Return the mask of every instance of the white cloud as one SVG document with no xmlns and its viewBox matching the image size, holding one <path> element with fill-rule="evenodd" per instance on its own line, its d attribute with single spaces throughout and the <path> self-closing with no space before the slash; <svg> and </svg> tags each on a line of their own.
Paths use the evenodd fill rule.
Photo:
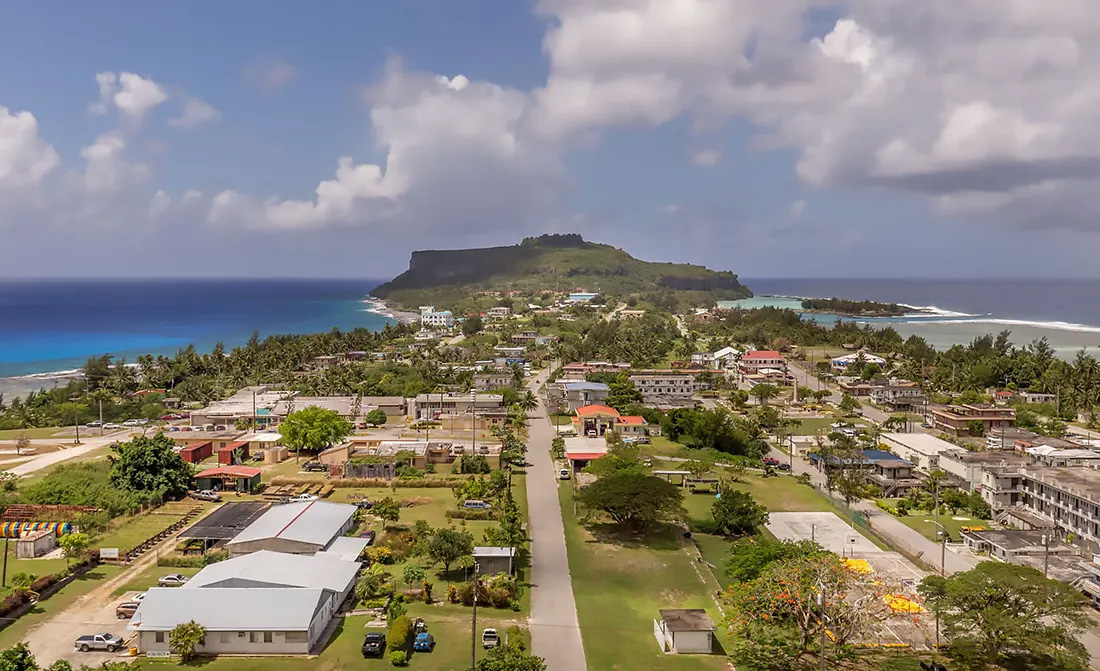
<svg viewBox="0 0 1100 671">
<path fill-rule="evenodd" d="M 169 119 L 169 125 L 189 129 L 220 118 L 220 113 L 213 107 L 201 99 L 185 95 L 184 108 L 179 116 Z"/>
<path fill-rule="evenodd" d="M 712 167 L 718 164 L 722 158 L 721 152 L 715 149 L 705 149 L 694 152 L 692 156 L 692 163 L 698 166 L 705 167 Z"/>
<path fill-rule="evenodd" d="M 148 166 L 128 161 L 124 154 L 126 147 L 125 141 L 118 135 L 108 133 L 100 136 L 89 146 L 80 151 L 86 163 L 82 181 L 86 194 L 99 194 L 107 192 L 119 192 L 145 181 L 149 174 Z"/>
<path fill-rule="evenodd" d="M 298 70 L 292 64 L 280 59 L 252 63 L 243 69 L 242 75 L 246 82 L 265 92 L 271 93 L 279 90 L 290 84 L 297 78 Z"/>
<path fill-rule="evenodd" d="M 27 111 L 13 113 L 7 108 L 0 105 L 0 205 L 2 205 L 3 191 L 11 189 L 19 189 L 37 186 L 46 176 L 57 168 L 61 161 L 58 154 L 51 145 L 39 137 L 37 121 L 34 115 Z"/>
<path fill-rule="evenodd" d="M 111 72 L 102 72 L 95 75 L 100 94 L 100 100 L 89 108 L 93 114 L 104 114 L 113 104 L 124 117 L 139 123 L 147 113 L 167 100 L 169 96 L 157 82 L 133 73 L 125 72 L 118 74 Z"/>
</svg>

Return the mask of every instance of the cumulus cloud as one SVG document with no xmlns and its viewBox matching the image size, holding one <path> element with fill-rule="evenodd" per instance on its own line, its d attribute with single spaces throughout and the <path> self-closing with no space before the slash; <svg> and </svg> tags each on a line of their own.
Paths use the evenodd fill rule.
<svg viewBox="0 0 1100 671">
<path fill-rule="evenodd" d="M 277 91 L 289 85 L 297 78 L 298 72 L 297 68 L 291 64 L 281 59 L 259 61 L 246 66 L 242 71 L 242 76 L 246 82 L 263 91 L 269 93 Z"/>
<path fill-rule="evenodd" d="M 60 164 L 60 157 L 53 147 L 39 136 L 37 120 L 33 114 L 27 111 L 13 113 L 7 108 L 0 105 L 0 200 L 4 199 L 2 191 L 35 187 Z"/>
<path fill-rule="evenodd" d="M 125 155 L 126 143 L 119 135 L 108 133 L 100 136 L 90 145 L 80 152 L 86 163 L 83 175 L 83 186 L 87 194 L 98 194 L 108 192 L 118 192 L 140 183 L 148 177 L 149 169 L 144 164 L 130 162 Z"/>
<path fill-rule="evenodd" d="M 148 112 L 166 101 L 168 96 L 164 89 L 155 81 L 133 73 L 125 72 L 118 74 L 111 72 L 103 72 L 95 75 L 100 94 L 100 100 L 89 108 L 93 114 L 105 114 L 113 105 L 124 117 L 139 123 Z"/>
<path fill-rule="evenodd" d="M 208 122 L 214 121 L 220 118 L 220 114 L 213 106 L 198 98 L 184 95 L 184 107 L 179 116 L 169 119 L 169 125 L 189 129 Z"/>
</svg>

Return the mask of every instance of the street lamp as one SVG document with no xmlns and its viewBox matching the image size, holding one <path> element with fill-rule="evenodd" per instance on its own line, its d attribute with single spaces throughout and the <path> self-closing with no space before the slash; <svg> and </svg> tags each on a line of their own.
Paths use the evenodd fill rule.
<svg viewBox="0 0 1100 671">
<path fill-rule="evenodd" d="M 811 527 L 811 542 L 816 542 L 815 538 L 816 532 L 816 524 L 812 524 Z"/>
<path fill-rule="evenodd" d="M 945 527 L 937 521 L 929 520 L 925 522 L 930 522 L 939 528 L 937 532 L 941 539 L 941 568 L 940 566 L 941 577 L 945 577 L 945 554 L 947 537 L 947 533 Z M 938 651 L 940 643 L 940 623 L 939 612 L 937 608 L 935 621 L 936 637 L 936 646 Z"/>
<path fill-rule="evenodd" d="M 1050 538 L 1046 533 L 1041 536 L 1044 548 L 1043 569 L 1043 573 L 1044 577 L 1048 577 L 1049 553 L 1049 544 Z"/>
<path fill-rule="evenodd" d="M 818 582 L 818 588 L 817 601 L 819 609 L 819 613 L 821 630 L 821 641 L 820 670 L 825 671 L 826 639 L 826 628 L 824 598 L 824 586 L 823 582 Z"/>
</svg>

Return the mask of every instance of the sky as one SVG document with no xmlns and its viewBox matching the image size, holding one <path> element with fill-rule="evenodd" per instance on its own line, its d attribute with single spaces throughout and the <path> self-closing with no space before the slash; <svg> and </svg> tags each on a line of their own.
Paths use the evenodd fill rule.
<svg viewBox="0 0 1100 671">
<path fill-rule="evenodd" d="M 691 262 L 752 277 L 1100 277 L 1100 123 L 1100 17 L 1091 0 L 970 0 L 480 0 L 329 1 L 321 3 L 198 0 L 187 3 L 112 2 L 71 4 L 61 13 L 47 3 L 4 3 L 0 16 L 0 277 L 387 277 L 405 269 L 411 250 L 514 244 L 527 235 L 575 231 L 648 260 Z"/>
</svg>

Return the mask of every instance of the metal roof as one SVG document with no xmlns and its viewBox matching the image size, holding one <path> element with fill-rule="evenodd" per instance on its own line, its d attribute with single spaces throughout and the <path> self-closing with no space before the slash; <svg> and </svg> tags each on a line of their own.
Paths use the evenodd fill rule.
<svg viewBox="0 0 1100 671">
<path fill-rule="evenodd" d="M 132 631 L 169 631 L 181 623 L 193 620 L 209 631 L 308 631 L 311 623 L 328 598 L 324 589 L 253 588 L 249 589 L 221 588 L 189 589 L 179 588 L 150 588 L 127 628 Z"/>
<path fill-rule="evenodd" d="M 340 593 L 348 589 L 353 582 L 360 567 L 360 563 L 337 558 L 290 554 L 263 550 L 208 565 L 186 582 L 182 589 L 236 588 L 247 587 L 252 588 L 279 587 L 325 589 Z"/>
<path fill-rule="evenodd" d="M 354 505 L 334 503 L 320 500 L 285 504 L 274 506 L 226 545 L 230 547 L 245 542 L 275 538 L 325 546 L 341 533 L 345 526 L 355 513 L 356 509 Z"/>
<path fill-rule="evenodd" d="M 354 562 L 370 542 L 366 538 L 348 537 L 342 536 L 333 540 L 322 553 L 317 553 L 313 556 L 320 556 L 322 555 L 339 557 L 347 561 Z"/>
<path fill-rule="evenodd" d="M 473 557 L 514 557 L 516 554 L 516 547 L 479 546 L 473 549 Z"/>
<path fill-rule="evenodd" d="M 573 391 L 609 391 L 609 386 L 603 383 L 582 381 L 575 381 L 573 382 L 568 382 L 564 385 L 566 390 Z"/>
</svg>

